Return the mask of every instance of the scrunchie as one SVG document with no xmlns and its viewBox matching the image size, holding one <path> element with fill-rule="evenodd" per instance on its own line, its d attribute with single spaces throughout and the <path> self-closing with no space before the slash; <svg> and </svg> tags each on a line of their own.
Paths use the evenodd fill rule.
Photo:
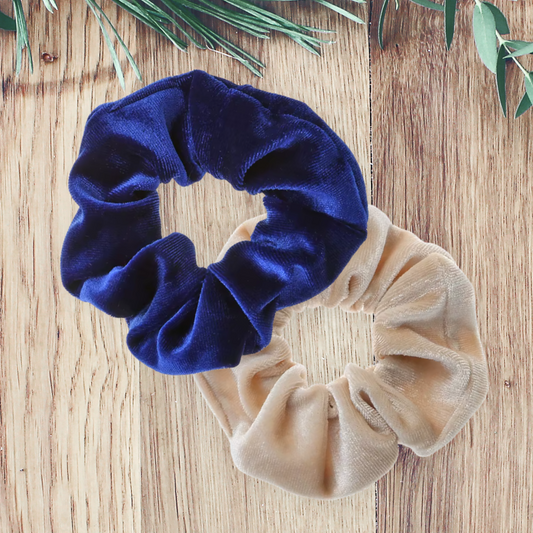
<svg viewBox="0 0 533 533">
<path fill-rule="evenodd" d="M 407 446 L 420 456 L 430 455 L 450 441 L 478 408 L 486 396 L 488 383 L 486 362 L 477 327 L 473 287 L 448 254 L 436 245 L 424 243 L 411 233 L 395 227 L 381 211 L 371 206 L 367 239 L 334 283 L 312 300 L 277 313 L 272 343 L 259 353 L 243 357 L 239 366 L 233 369 L 216 370 L 196 375 L 195 379 L 229 439 L 235 465 L 244 472 L 300 495 L 319 498 L 339 498 L 359 491 L 383 476 L 394 464 L 398 455 L 398 443 Z M 326 386 L 319 383 L 308 387 L 305 368 L 291 360 L 291 350 L 280 333 L 293 312 L 317 306 L 340 307 L 350 312 L 362 310 L 374 314 L 373 348 L 377 364 L 365 370 L 351 363 L 346 368 L 344 376 Z M 250 238 L 259 217 L 242 224 L 230 239 L 229 245 Z"/>
<path fill-rule="evenodd" d="M 365 238 L 368 212 L 364 182 L 355 158 L 337 135 L 306 104 L 247 86 L 239 86 L 199 71 L 159 81 L 117 102 L 99 106 L 88 118 L 79 156 L 71 172 L 69 186 L 72 196 L 80 207 L 65 238 L 61 263 L 62 280 L 68 291 L 113 316 L 126 318 L 129 326 L 128 345 L 133 354 L 150 367 L 167 374 L 183 374 L 237 365 L 242 355 L 257 352 L 270 342 L 275 312 L 311 298 L 332 283 Z M 200 180 L 206 172 L 229 182 L 235 189 L 263 195 L 268 218 L 257 226 L 250 241 L 238 243 L 228 251 L 223 259 L 205 269 L 196 264 L 194 244 L 179 232 L 161 239 L 158 186 L 173 179 L 183 187 Z"/>
</svg>

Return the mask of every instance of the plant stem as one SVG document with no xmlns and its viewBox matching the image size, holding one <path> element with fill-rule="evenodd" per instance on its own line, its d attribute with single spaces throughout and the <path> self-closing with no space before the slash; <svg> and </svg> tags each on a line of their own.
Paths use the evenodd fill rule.
<svg viewBox="0 0 533 533">
<path fill-rule="evenodd" d="M 507 45 L 507 41 L 502 37 L 498 31 L 496 31 L 496 34 L 499 42 L 501 46 L 505 46 L 504 47 L 510 55 L 512 52 Z M 529 76 L 529 73 L 518 60 L 516 57 L 511 57 L 525 76 Z M 478 0 L 475 1 L 478 2 Z"/>
</svg>

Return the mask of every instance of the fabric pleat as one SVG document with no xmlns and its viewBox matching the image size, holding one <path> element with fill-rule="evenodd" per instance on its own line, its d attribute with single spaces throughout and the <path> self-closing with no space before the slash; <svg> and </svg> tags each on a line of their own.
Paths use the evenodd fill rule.
<svg viewBox="0 0 533 533">
<path fill-rule="evenodd" d="M 346 496 L 365 488 L 385 474 L 397 460 L 399 444 L 410 447 L 420 457 L 432 454 L 451 440 L 483 402 L 488 388 L 487 366 L 476 320 L 475 299 L 472 285 L 447 252 L 435 245 L 423 242 L 411 233 L 395 227 L 382 211 L 370 206 L 368 237 L 333 284 L 320 294 L 306 302 L 280 311 L 275 316 L 273 341 L 257 354 L 244 356 L 237 367 L 197 374 L 195 380 L 230 441 L 232 456 L 237 467 L 244 472 L 300 495 L 326 499 Z M 341 378 L 331 383 L 308 386 L 305 367 L 291 361 L 291 351 L 281 332 L 293 313 L 319 306 L 340 307 L 349 312 L 373 313 L 372 340 L 376 364 L 365 370 L 350 362 Z M 243 223 L 231 237 L 221 255 L 234 243 L 249 239 L 261 217 Z"/>
<path fill-rule="evenodd" d="M 79 155 L 70 175 L 69 188 L 79 209 L 66 236 L 61 257 L 61 276 L 67 291 L 111 315 L 125 318 L 129 324 L 128 345 L 133 354 L 147 365 L 163 373 L 182 374 L 235 366 L 243 354 L 255 353 L 269 344 L 276 311 L 309 299 L 332 284 L 366 236 L 368 212 L 364 181 L 355 159 L 341 139 L 305 104 L 282 96 L 235 84 L 198 71 L 159 81 L 115 103 L 100 105 L 88 118 Z M 206 173 L 229 182 L 237 190 L 263 195 L 268 218 L 257 225 L 249 241 L 236 243 L 220 261 L 205 268 L 197 266 L 193 242 L 178 232 L 162 238 L 157 187 L 172 180 L 185 187 L 199 181 Z"/>
</svg>

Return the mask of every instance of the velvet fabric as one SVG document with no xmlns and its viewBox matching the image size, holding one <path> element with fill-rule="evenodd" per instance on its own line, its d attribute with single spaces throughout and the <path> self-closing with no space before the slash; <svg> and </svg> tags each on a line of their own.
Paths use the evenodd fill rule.
<svg viewBox="0 0 533 533">
<path fill-rule="evenodd" d="M 97 107 L 87 121 L 79 155 L 70 175 L 69 188 L 79 208 L 65 239 L 61 261 L 62 280 L 68 292 L 114 316 L 126 318 L 129 328 L 127 342 L 132 353 L 151 368 L 167 374 L 184 374 L 237 365 L 242 355 L 257 352 L 270 342 L 275 312 L 313 297 L 333 282 L 365 238 L 368 213 L 364 181 L 354 157 L 337 135 L 306 104 L 247 86 L 238 86 L 198 70 L 157 82 L 121 100 Z M 173 179 L 183 187 L 200 180 L 205 173 L 227 180 L 234 188 L 252 194 L 263 194 L 268 217 L 257 226 L 250 241 L 234 244 L 221 261 L 204 268 L 197 266 L 193 242 L 178 232 L 162 238 L 157 187 Z"/>
<path fill-rule="evenodd" d="M 259 353 L 245 356 L 236 368 L 215 370 L 195 375 L 195 379 L 229 439 L 234 462 L 243 472 L 304 496 L 329 499 L 347 496 L 370 485 L 391 469 L 398 456 L 398 443 L 407 446 L 420 456 L 433 454 L 453 438 L 483 402 L 488 388 L 487 365 L 477 326 L 473 286 L 447 253 L 437 246 L 423 242 L 411 233 L 393 226 L 384 213 L 371 206 L 367 239 L 332 285 L 310 301 L 278 311 L 274 323 L 274 333 L 271 343 Z M 283 328 L 293 313 L 319 306 L 340 307 L 349 312 L 362 311 L 373 314 L 372 339 L 376 364 L 364 370 L 351 362 L 342 377 L 328 384 L 308 385 L 305 367 L 292 361 L 291 350 L 283 336 Z M 229 245 L 249 239 L 260 217 L 244 223 L 229 240 Z"/>
</svg>

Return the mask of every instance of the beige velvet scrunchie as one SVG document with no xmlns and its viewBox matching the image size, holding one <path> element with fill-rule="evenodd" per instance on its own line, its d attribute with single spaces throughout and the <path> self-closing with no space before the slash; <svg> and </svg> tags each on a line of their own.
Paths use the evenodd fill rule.
<svg viewBox="0 0 533 533">
<path fill-rule="evenodd" d="M 229 439 L 235 465 L 244 472 L 300 495 L 319 498 L 339 498 L 359 491 L 383 476 L 394 464 L 398 455 L 398 443 L 407 446 L 420 456 L 430 455 L 450 441 L 483 402 L 488 388 L 487 366 L 477 327 L 473 287 L 448 253 L 437 246 L 423 242 L 411 233 L 395 227 L 379 209 L 370 207 L 367 239 L 332 285 L 313 299 L 294 307 L 277 312 L 272 342 L 258 354 L 244 356 L 236 368 L 209 371 L 195 376 L 198 385 Z M 372 334 L 376 365 L 365 369 L 349 363 L 344 376 L 327 385 L 307 385 L 305 368 L 291 360 L 291 350 L 280 334 L 292 313 L 318 306 L 332 307 L 340 306 L 348 312 L 361 311 L 374 314 Z M 243 223 L 231 237 L 221 255 L 234 243 L 249 238 L 261 216 Z"/>
</svg>

